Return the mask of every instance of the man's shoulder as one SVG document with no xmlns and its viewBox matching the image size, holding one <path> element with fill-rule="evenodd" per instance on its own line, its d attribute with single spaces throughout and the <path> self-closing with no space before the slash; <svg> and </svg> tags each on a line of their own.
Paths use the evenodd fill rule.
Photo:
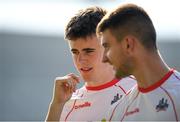
<svg viewBox="0 0 180 122">
<path fill-rule="evenodd" d="M 180 72 L 176 70 L 174 70 L 173 75 L 174 75 L 176 80 L 180 81 Z"/>
<path fill-rule="evenodd" d="M 73 94 L 73 95 L 77 95 L 85 91 L 86 89 L 85 85 L 83 85 L 83 86 L 77 89 L 76 90 Z"/>
<path fill-rule="evenodd" d="M 176 87 L 180 87 L 180 72 L 176 71 L 178 70 L 173 70 L 173 73 L 171 75 L 166 81 L 164 85 L 164 87 L 172 86 Z"/>
<path fill-rule="evenodd" d="M 170 77 L 162 84 L 161 88 L 166 91 L 171 95 L 174 96 L 178 96 L 179 99 L 180 95 L 180 91 L 179 93 L 180 85 L 180 73 L 178 71 L 174 70 Z"/>
<path fill-rule="evenodd" d="M 132 83 L 136 84 L 136 78 L 133 76 L 131 75 L 120 79 L 119 82 L 120 83 L 125 83 L 123 84 L 128 83 Z"/>
<path fill-rule="evenodd" d="M 118 81 L 120 82 L 117 82 L 117 85 L 119 85 L 127 91 L 128 91 L 132 88 L 137 84 L 136 80 L 134 76 L 129 76 L 124 78 L 123 78 Z"/>
</svg>

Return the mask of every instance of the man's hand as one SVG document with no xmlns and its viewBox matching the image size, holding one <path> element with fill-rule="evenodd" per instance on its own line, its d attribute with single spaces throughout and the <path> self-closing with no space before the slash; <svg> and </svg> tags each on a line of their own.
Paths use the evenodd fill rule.
<svg viewBox="0 0 180 122">
<path fill-rule="evenodd" d="M 76 88 L 76 84 L 79 83 L 79 77 L 74 74 L 69 74 L 63 77 L 57 77 L 55 80 L 54 84 L 54 88 L 53 97 L 51 103 L 49 107 L 49 110 L 47 114 L 46 121 L 59 121 L 61 114 L 62 111 L 65 103 L 71 98 L 73 92 L 75 92 Z"/>
<path fill-rule="evenodd" d="M 76 88 L 76 84 L 79 83 L 79 77 L 74 74 L 69 74 L 63 77 L 57 77 L 55 80 L 54 86 L 54 90 L 52 102 L 52 103 L 56 102 L 54 103 L 64 103 L 68 101 L 71 97 L 73 92 L 75 92 Z"/>
</svg>

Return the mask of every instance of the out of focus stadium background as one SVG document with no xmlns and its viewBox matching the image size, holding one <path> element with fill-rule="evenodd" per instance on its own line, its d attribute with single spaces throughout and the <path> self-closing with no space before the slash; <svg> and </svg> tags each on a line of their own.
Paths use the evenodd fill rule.
<svg viewBox="0 0 180 122">
<path fill-rule="evenodd" d="M 157 42 L 162 56 L 169 66 L 180 71 L 180 13 L 179 15 L 180 7 L 179 8 L 180 2 L 176 0 L 105 0 L 30 0 L 0 0 L 0 121 L 44 121 L 48 108 L 49 103 L 51 99 L 53 86 L 53 81 L 56 76 L 62 76 L 71 72 L 78 73 L 74 67 L 68 45 L 64 39 L 64 28 L 68 20 L 80 9 L 96 5 L 103 7 L 109 10 L 123 3 L 135 3 L 143 7 L 148 12 L 154 23 L 157 33 L 158 38 Z"/>
</svg>

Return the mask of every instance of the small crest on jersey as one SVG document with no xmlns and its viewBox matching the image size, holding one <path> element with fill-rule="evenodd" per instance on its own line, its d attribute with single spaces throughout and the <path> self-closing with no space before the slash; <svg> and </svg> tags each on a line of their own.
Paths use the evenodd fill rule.
<svg viewBox="0 0 180 122">
<path fill-rule="evenodd" d="M 111 102 L 111 106 L 113 104 L 122 98 L 123 95 L 119 95 L 119 93 L 117 93 L 114 97 L 114 98 Z"/>
<path fill-rule="evenodd" d="M 156 106 L 156 110 L 157 112 L 162 111 L 166 111 L 167 107 L 168 109 L 169 104 L 168 103 L 167 104 L 168 100 L 163 98 L 158 102 L 160 103 Z"/>
</svg>

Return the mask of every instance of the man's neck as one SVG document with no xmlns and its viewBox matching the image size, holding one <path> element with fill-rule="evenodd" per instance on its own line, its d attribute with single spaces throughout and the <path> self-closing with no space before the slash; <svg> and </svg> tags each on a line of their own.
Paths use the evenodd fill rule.
<svg viewBox="0 0 180 122">
<path fill-rule="evenodd" d="M 135 76 L 138 82 L 136 83 L 138 83 L 138 87 L 145 88 L 146 88 L 154 84 L 160 80 L 168 73 L 170 69 L 165 63 L 162 59 L 159 54 L 157 55 L 152 55 L 152 57 L 148 56 L 143 57 L 146 59 L 145 62 L 142 62 L 138 65 L 137 65 L 136 69 L 138 69 L 135 73 L 134 71 L 134 76 Z"/>
<path fill-rule="evenodd" d="M 102 78 L 98 80 L 98 78 L 95 82 L 95 80 L 93 81 L 89 81 L 85 83 L 85 86 L 90 87 L 94 87 L 102 85 L 107 83 L 108 82 L 112 81 L 115 77 L 113 75 L 105 78 Z"/>
</svg>

